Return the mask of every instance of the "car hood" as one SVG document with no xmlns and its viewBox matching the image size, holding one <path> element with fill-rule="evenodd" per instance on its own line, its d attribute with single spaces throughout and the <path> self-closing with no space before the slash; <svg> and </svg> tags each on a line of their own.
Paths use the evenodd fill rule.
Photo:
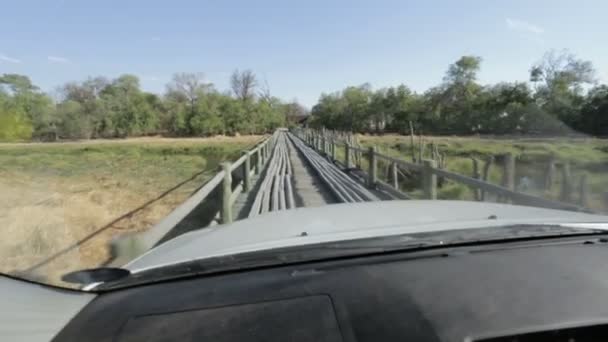
<svg viewBox="0 0 608 342">
<path fill-rule="evenodd" d="M 523 224 L 608 223 L 608 216 L 595 215 L 574 212 L 504 204 L 461 201 L 440 201 L 409 200 L 330 205 L 316 208 L 302 208 L 286 211 L 274 212 L 224 225 L 219 225 L 190 232 L 168 241 L 156 247 L 124 266 L 133 272 L 199 259 L 301 245 L 396 235 L 460 229 L 479 229 L 506 225 Z M 603 228 L 603 225 L 596 226 L 592 228 Z"/>
</svg>

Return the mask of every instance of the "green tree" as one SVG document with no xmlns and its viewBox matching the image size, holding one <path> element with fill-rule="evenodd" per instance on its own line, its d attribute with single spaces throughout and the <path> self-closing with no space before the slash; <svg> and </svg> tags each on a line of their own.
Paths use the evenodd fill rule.
<svg viewBox="0 0 608 342">
<path fill-rule="evenodd" d="M 57 133 L 59 137 L 66 139 L 90 139 L 94 133 L 94 125 L 90 117 L 83 112 L 83 107 L 79 102 L 72 100 L 67 100 L 57 105 L 57 111 L 59 114 L 59 121 L 57 127 Z"/>
<path fill-rule="evenodd" d="M 522 124 L 527 111 L 534 102 L 531 91 L 527 84 L 519 82 L 514 83 L 500 83 L 495 85 L 484 87 L 478 96 L 475 106 L 475 114 L 477 126 L 474 128 L 480 133 L 503 134 L 521 132 L 523 129 Z"/>
<path fill-rule="evenodd" d="M 595 71 L 591 62 L 579 59 L 573 54 L 566 50 L 558 51 L 553 50 L 546 53 L 541 60 L 530 68 L 530 81 L 534 83 L 536 87 L 536 92 L 535 97 L 539 106 L 548 113 L 554 116 L 569 126 L 575 128 L 579 127 L 580 121 L 580 110 L 584 100 L 583 93 L 585 86 L 591 85 L 595 83 Z"/>
<path fill-rule="evenodd" d="M 0 77 L 0 89 L 5 95 L 7 101 L 11 103 L 13 110 L 23 114 L 32 127 L 32 132 L 36 137 L 39 133 L 48 131 L 53 127 L 55 122 L 54 115 L 54 106 L 52 100 L 30 81 L 30 79 L 26 76 L 15 74 L 5 74 Z"/>
<path fill-rule="evenodd" d="M 216 92 L 207 94 L 198 99 L 195 114 L 190 120 L 190 126 L 193 132 L 192 134 L 205 136 L 219 134 L 223 132 L 223 125 L 221 109 L 223 95 Z"/>
<path fill-rule="evenodd" d="M 584 132 L 595 135 L 608 136 L 608 85 L 601 85 L 590 90 L 581 109 L 581 128 Z"/>
<path fill-rule="evenodd" d="M 446 133 L 470 133 L 476 131 L 477 123 L 474 114 L 474 104 L 481 88 L 476 82 L 478 73 L 481 65 L 481 57 L 473 56 L 464 56 L 449 66 L 444 79 L 444 83 L 437 89 L 428 94 L 432 110 L 439 119 L 439 126 L 441 130 Z"/>
<path fill-rule="evenodd" d="M 14 141 L 30 139 L 33 131 L 33 128 L 31 123 L 22 109 L 12 104 L 6 99 L 0 98 L 0 141 Z"/>
<path fill-rule="evenodd" d="M 136 135 L 140 135 L 155 132 L 159 124 L 159 119 L 158 114 L 151 105 L 148 96 L 140 90 L 139 79 L 133 75 L 122 75 L 113 81 L 101 91 L 101 98 L 109 117 L 111 123 L 114 136 L 122 137 Z"/>
</svg>

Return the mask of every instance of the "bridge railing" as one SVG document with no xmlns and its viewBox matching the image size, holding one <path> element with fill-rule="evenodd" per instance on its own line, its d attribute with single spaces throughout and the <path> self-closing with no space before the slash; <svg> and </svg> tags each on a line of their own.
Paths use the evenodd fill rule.
<svg viewBox="0 0 608 342">
<path fill-rule="evenodd" d="M 208 202 L 215 212 L 211 224 L 232 222 L 234 218 L 233 211 L 234 205 L 239 195 L 252 189 L 252 177 L 263 172 L 265 166 L 271 155 L 272 149 L 276 141 L 277 131 L 272 135 L 265 138 L 250 149 L 242 152 L 242 156 L 234 162 L 225 162 L 221 164 L 221 170 L 210 179 L 186 200 L 154 226 L 144 232 L 119 236 L 111 242 L 112 265 L 122 265 L 143 254 L 164 240 L 167 235 L 198 207 Z M 220 203 L 219 207 L 215 205 L 218 200 L 218 192 Z"/>
<path fill-rule="evenodd" d="M 462 184 L 484 193 L 492 194 L 501 201 L 516 204 L 547 208 L 589 212 L 591 210 L 578 205 L 556 201 L 520 192 L 514 190 L 514 166 L 512 158 L 505 158 L 512 163 L 506 163 L 505 177 L 507 186 L 502 186 L 440 168 L 435 160 L 427 159 L 422 159 L 420 163 L 414 163 L 389 156 L 378 152 L 376 147 L 365 148 L 358 146 L 349 139 L 347 134 L 308 129 L 296 129 L 293 133 L 320 153 L 325 155 L 348 171 L 357 176 L 371 188 L 376 188 L 389 192 L 397 197 L 405 199 L 412 197 L 401 190 L 399 182 L 399 174 L 404 170 L 421 175 L 419 179 L 423 199 L 437 199 L 438 177 Z M 378 176 L 378 162 L 388 165 L 388 182 L 380 180 Z M 487 200 L 488 196 L 480 196 L 477 200 Z"/>
</svg>

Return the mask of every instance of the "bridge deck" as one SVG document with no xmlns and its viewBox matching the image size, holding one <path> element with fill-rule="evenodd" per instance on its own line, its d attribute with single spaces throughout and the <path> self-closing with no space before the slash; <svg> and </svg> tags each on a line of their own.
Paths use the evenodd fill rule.
<svg viewBox="0 0 608 342">
<path fill-rule="evenodd" d="M 338 202 L 336 199 L 316 175 L 311 166 L 307 164 L 302 155 L 295 147 L 292 143 L 288 144 L 289 152 L 289 156 L 293 166 L 294 188 L 294 193 L 297 207 L 315 207 Z"/>
<path fill-rule="evenodd" d="M 292 208 L 321 206 L 334 203 L 372 201 L 391 199 L 388 195 L 382 192 L 366 188 L 363 180 L 343 172 L 340 168 L 296 137 L 286 132 L 281 132 L 276 137 L 271 157 L 263 173 L 253 180 L 254 186 L 252 190 L 239 196 L 234 207 L 235 219 L 243 219 L 276 210 L 284 210 Z M 295 203 L 291 204 L 288 198 L 293 198 Z"/>
</svg>

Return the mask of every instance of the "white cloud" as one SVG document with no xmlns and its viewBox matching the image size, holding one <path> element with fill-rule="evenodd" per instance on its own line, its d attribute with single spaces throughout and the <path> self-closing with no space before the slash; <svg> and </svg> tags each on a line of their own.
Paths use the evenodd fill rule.
<svg viewBox="0 0 608 342">
<path fill-rule="evenodd" d="M 65 64 L 70 62 L 67 58 L 56 56 L 47 56 L 47 60 L 52 63 L 60 63 Z"/>
<path fill-rule="evenodd" d="M 6 62 L 16 64 L 20 64 L 21 62 L 21 60 L 7 56 L 7 55 L 0 53 L 0 62 Z"/>
<path fill-rule="evenodd" d="M 544 33 L 544 29 L 542 27 L 520 20 L 510 18 L 506 18 L 506 25 L 510 30 L 539 35 Z"/>
<path fill-rule="evenodd" d="M 161 38 L 156 36 L 157 37 L 154 37 L 150 38 L 150 41 L 157 42 L 157 41 L 161 41 Z"/>
</svg>

